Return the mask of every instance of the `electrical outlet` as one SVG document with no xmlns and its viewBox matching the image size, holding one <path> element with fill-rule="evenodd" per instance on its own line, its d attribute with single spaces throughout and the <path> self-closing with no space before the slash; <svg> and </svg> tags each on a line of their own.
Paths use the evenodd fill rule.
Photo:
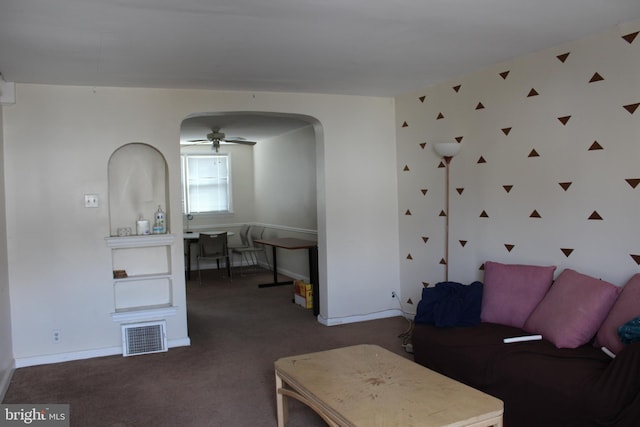
<svg viewBox="0 0 640 427">
<path fill-rule="evenodd" d="M 53 330 L 52 333 L 52 341 L 55 343 L 59 343 L 61 340 L 61 331 L 59 330 Z"/>
<path fill-rule="evenodd" d="M 98 196 L 97 194 L 85 194 L 84 196 L 85 202 L 84 206 L 86 207 L 84 208 L 95 208 L 99 207 L 99 203 Z"/>
</svg>

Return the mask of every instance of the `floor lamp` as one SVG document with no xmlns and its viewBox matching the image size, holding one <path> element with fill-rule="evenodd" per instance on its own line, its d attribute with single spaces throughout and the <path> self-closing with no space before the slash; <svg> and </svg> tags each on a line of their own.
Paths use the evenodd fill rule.
<svg viewBox="0 0 640 427">
<path fill-rule="evenodd" d="M 434 149 L 438 155 L 444 159 L 446 171 L 446 186 L 445 231 L 445 281 L 448 281 L 449 259 L 449 231 L 450 209 L 450 165 L 452 158 L 460 151 L 460 144 L 457 142 L 439 142 L 434 144 Z"/>
</svg>

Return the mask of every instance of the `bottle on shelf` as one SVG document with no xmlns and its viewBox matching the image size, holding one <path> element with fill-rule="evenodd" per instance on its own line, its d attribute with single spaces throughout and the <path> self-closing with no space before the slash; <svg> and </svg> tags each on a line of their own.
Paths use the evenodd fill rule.
<svg viewBox="0 0 640 427">
<path fill-rule="evenodd" d="M 166 218 L 165 214 L 162 210 L 160 205 L 159 205 L 157 210 L 155 213 L 155 220 L 153 229 L 153 233 L 156 234 L 162 234 L 166 233 Z"/>
</svg>

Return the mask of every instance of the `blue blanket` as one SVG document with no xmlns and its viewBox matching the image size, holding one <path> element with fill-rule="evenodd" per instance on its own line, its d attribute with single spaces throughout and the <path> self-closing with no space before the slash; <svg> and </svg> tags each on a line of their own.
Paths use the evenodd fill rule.
<svg viewBox="0 0 640 427">
<path fill-rule="evenodd" d="M 465 285 L 455 282 L 441 282 L 432 287 L 422 289 L 422 298 L 418 305 L 416 315 L 413 322 L 417 323 L 432 324 L 438 327 L 469 326 L 473 326 L 480 323 L 480 316 L 482 299 L 483 283 L 476 281 L 469 285 Z"/>
</svg>

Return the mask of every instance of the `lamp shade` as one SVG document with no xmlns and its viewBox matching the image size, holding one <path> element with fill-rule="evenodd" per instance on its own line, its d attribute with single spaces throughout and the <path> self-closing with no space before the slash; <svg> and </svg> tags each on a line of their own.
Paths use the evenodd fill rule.
<svg viewBox="0 0 640 427">
<path fill-rule="evenodd" d="M 458 142 L 438 142 L 433 145 L 435 151 L 439 156 L 444 157 L 454 157 L 459 152 L 461 147 Z"/>
</svg>

